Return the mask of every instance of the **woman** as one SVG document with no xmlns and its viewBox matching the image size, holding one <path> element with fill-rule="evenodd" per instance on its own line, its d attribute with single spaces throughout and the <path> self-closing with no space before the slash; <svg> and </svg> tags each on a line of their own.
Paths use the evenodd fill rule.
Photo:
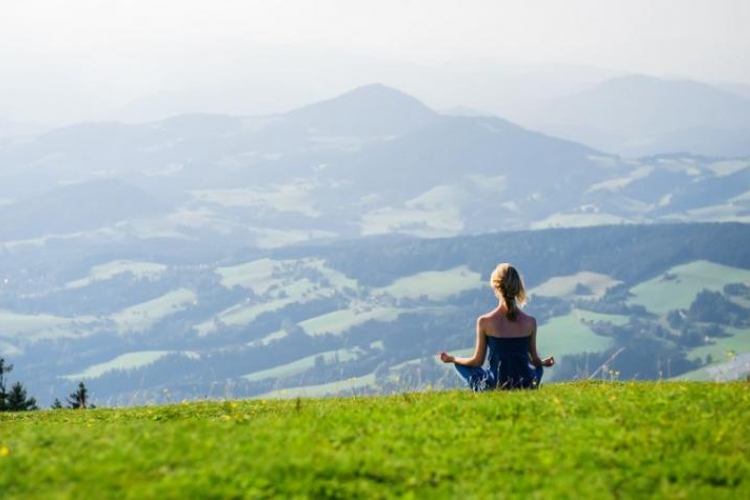
<svg viewBox="0 0 750 500">
<path fill-rule="evenodd" d="M 473 356 L 469 358 L 455 357 L 445 352 L 440 353 L 441 360 L 446 363 L 453 363 L 460 376 L 465 379 L 476 393 L 491 388 L 505 389 L 536 388 L 541 381 L 544 367 L 554 366 L 554 357 L 542 359 L 538 356 L 536 345 L 536 320 L 519 309 L 525 302 L 526 294 L 522 278 L 514 267 L 507 263 L 498 264 L 492 274 L 490 282 L 500 303 L 494 310 L 478 318 L 476 332 L 477 337 Z M 482 368 L 489 346 L 489 371 Z"/>
</svg>

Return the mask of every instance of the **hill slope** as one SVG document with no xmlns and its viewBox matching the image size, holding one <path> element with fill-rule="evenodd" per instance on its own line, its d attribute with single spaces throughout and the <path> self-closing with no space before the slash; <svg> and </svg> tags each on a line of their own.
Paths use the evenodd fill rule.
<svg viewBox="0 0 750 500">
<path fill-rule="evenodd" d="M 65 410 L 0 415 L 0 489 L 6 498 L 93 498 L 121 496 L 173 498 L 237 498 L 244 497 L 365 498 L 422 497 L 444 498 L 537 497 L 574 498 L 659 497 L 744 498 L 750 494 L 750 446 L 740 431 L 749 427 L 748 384 L 646 383 L 610 383 L 548 384 L 533 392 L 474 394 L 467 391 L 440 393 L 408 393 L 392 396 L 270 402 L 266 400 L 210 402 L 127 409 Z"/>
<path fill-rule="evenodd" d="M 486 280 L 498 261 L 512 261 L 522 272 L 532 296 L 526 310 L 538 318 L 540 350 L 558 357 L 549 379 L 563 380 L 586 377 L 605 364 L 626 378 L 654 379 L 693 375 L 709 380 L 741 377 L 749 368 L 724 364 L 750 351 L 750 254 L 750 226 L 739 224 L 677 224 L 510 232 L 444 239 L 422 240 L 375 237 L 344 243 L 266 251 L 183 244 L 175 248 L 162 242 L 102 244 L 88 253 L 73 243 L 59 244 L 57 262 L 45 261 L 46 248 L 6 253 L 0 263 L 0 304 L 0 351 L 42 403 L 64 393 L 77 378 L 84 378 L 107 404 L 126 405 L 164 399 L 163 388 L 168 387 L 175 398 L 195 399 L 232 390 L 236 396 L 334 394 L 349 389 L 348 380 L 355 376 L 357 389 L 369 392 L 396 390 L 404 383 L 450 387 L 458 381 L 435 362 L 435 351 L 472 349 L 476 316 L 497 305 Z M 607 359 L 623 347 L 614 362 Z"/>
<path fill-rule="evenodd" d="M 605 151 L 633 156 L 677 152 L 725 156 L 738 156 L 750 154 L 747 140 L 750 136 L 750 101 L 735 94 L 701 83 L 685 80 L 666 80 L 640 75 L 633 75 L 608 80 L 586 91 L 568 97 L 555 100 L 542 110 L 539 118 L 548 124 L 541 128 L 557 135 L 582 142 Z"/>
</svg>

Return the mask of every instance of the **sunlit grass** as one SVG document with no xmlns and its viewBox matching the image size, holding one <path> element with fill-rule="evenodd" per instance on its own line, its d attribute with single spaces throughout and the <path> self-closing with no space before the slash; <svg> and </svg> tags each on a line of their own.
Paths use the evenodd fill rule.
<svg viewBox="0 0 750 500">
<path fill-rule="evenodd" d="M 452 269 L 440 271 L 428 271 L 397 279 L 393 284 L 377 289 L 374 293 L 382 293 L 399 298 L 416 298 L 423 296 L 436 300 L 442 300 L 465 291 L 479 288 L 484 285 L 481 274 L 470 269 L 466 266 L 460 266 Z"/>
<path fill-rule="evenodd" d="M 664 314 L 672 310 L 687 309 L 701 290 L 722 291 L 723 287 L 728 284 L 750 281 L 750 270 L 741 269 L 717 264 L 703 260 L 698 260 L 685 265 L 675 266 L 660 276 L 634 286 L 630 291 L 636 296 L 627 301 L 631 304 L 641 305 L 653 313 Z"/>
<path fill-rule="evenodd" d="M 468 391 L 412 393 L 375 397 L 204 402 L 124 409 L 66 410 L 0 414 L 0 490 L 5 498 L 477 498 L 742 498 L 750 496 L 750 445 L 743 430 L 750 428 L 750 384 L 599 382 L 543 385 L 539 391 L 474 394 Z"/>
<path fill-rule="evenodd" d="M 596 352 L 606 350 L 612 344 L 612 339 L 595 334 L 590 328 L 580 320 L 587 316 L 578 314 L 580 312 L 575 310 L 567 315 L 555 317 L 538 326 L 537 341 L 538 352 L 542 356 L 555 356 L 558 360 L 564 355 L 585 352 Z"/>
<path fill-rule="evenodd" d="M 301 373 L 315 366 L 316 359 L 321 359 L 324 363 L 344 362 L 356 359 L 361 356 L 363 352 L 361 348 L 356 347 L 354 348 L 328 351 L 305 357 L 292 362 L 276 366 L 272 368 L 253 372 L 243 376 L 244 380 L 253 381 L 262 380 L 266 378 L 281 378 Z"/>
</svg>

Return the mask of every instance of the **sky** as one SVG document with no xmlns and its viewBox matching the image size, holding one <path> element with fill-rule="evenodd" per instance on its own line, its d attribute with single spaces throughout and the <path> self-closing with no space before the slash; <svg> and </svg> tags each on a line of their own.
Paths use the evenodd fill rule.
<svg viewBox="0 0 750 500">
<path fill-rule="evenodd" d="M 110 108 L 155 92 L 198 86 L 218 86 L 231 80 L 232 73 L 281 51 L 296 52 L 305 64 L 305 51 L 316 50 L 319 55 L 339 52 L 401 64 L 431 66 L 501 64 L 515 65 L 572 64 L 622 71 L 716 82 L 750 83 L 750 32 L 745 24 L 750 17 L 750 1 L 733 0 L 335 0 L 1 0 L 0 9 L 0 89 L 7 97 L 0 100 L 0 116 L 34 120 L 61 119 L 70 111 L 64 104 L 78 103 L 83 118 L 94 109 Z M 247 55 L 270 47 L 276 52 Z M 278 75 L 275 85 L 284 85 Z M 80 97 L 88 96 L 88 106 Z"/>
</svg>

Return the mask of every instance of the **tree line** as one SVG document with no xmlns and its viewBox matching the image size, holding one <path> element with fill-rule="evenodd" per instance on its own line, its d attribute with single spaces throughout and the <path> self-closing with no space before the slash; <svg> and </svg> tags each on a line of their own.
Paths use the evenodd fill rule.
<svg viewBox="0 0 750 500">
<path fill-rule="evenodd" d="M 0 411 L 31 411 L 39 409 L 37 403 L 36 398 L 28 395 L 27 391 L 22 382 L 16 381 L 8 390 L 6 375 L 13 371 L 13 365 L 5 362 L 4 358 L 0 358 Z M 64 406 L 60 400 L 56 398 L 51 409 L 60 409 L 64 408 L 75 409 L 80 409 L 93 408 L 94 406 L 89 404 L 88 390 L 83 382 L 79 382 L 79 384 L 75 391 L 69 395 Z"/>
</svg>

